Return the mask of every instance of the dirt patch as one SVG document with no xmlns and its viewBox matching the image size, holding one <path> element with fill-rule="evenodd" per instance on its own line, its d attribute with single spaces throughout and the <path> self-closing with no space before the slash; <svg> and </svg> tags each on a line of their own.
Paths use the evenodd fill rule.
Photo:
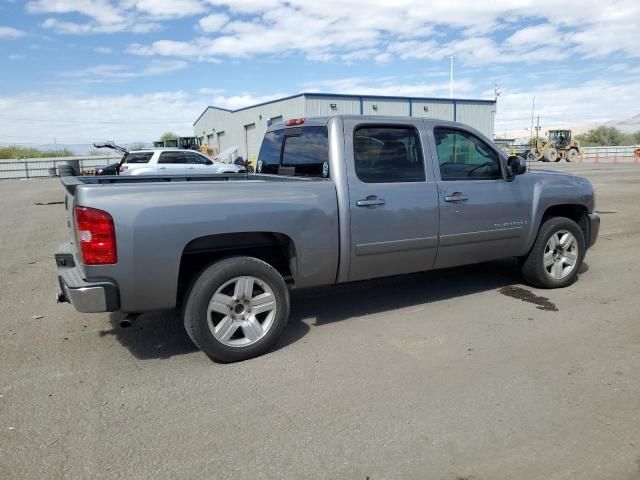
<svg viewBox="0 0 640 480">
<path fill-rule="evenodd" d="M 547 311 L 558 311 L 558 309 L 548 298 L 536 295 L 529 290 L 515 286 L 507 286 L 500 289 L 499 292 L 504 295 L 530 303 L 535 304 L 537 309 Z"/>
</svg>

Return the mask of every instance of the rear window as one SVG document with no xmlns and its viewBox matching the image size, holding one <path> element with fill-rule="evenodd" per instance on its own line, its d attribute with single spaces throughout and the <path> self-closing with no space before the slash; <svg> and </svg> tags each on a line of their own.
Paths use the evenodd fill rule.
<svg viewBox="0 0 640 480">
<path fill-rule="evenodd" d="M 268 132 L 263 141 L 258 158 L 257 171 L 263 173 L 296 176 L 318 177 L 325 178 L 329 176 L 328 157 L 328 136 L 326 127 L 298 127 Z"/>
<path fill-rule="evenodd" d="M 123 163 L 148 163 L 153 156 L 153 152 L 140 152 L 138 153 L 129 153 L 124 157 Z"/>
</svg>

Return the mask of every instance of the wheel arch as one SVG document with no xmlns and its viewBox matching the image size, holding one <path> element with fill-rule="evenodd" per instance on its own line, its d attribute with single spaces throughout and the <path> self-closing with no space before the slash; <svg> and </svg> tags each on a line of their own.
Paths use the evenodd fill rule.
<svg viewBox="0 0 640 480">
<path fill-rule="evenodd" d="M 585 240 L 589 238 L 588 208 L 582 204 L 564 203 L 547 206 L 545 210 L 540 213 L 533 234 L 529 240 L 528 245 L 527 252 L 531 249 L 542 226 L 549 218 L 558 217 L 563 217 L 568 218 L 576 222 L 582 231 Z"/>
<path fill-rule="evenodd" d="M 294 283 L 297 271 L 297 256 L 295 244 L 292 238 L 285 234 L 277 232 L 239 232 L 208 235 L 195 238 L 188 242 L 181 253 L 178 279 L 177 300 L 179 305 L 186 290 L 199 273 L 208 266 L 224 258 L 235 256 L 245 256 L 254 257 L 264 261 L 276 269 L 283 277 L 287 283 Z"/>
</svg>

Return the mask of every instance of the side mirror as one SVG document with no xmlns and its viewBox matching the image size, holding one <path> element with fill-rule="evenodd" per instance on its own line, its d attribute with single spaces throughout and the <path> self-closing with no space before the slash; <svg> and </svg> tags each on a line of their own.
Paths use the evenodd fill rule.
<svg viewBox="0 0 640 480">
<path fill-rule="evenodd" d="M 507 169 L 510 175 L 513 176 L 520 175 L 525 173 L 527 169 L 526 162 L 524 158 L 520 156 L 513 155 L 508 158 L 507 163 Z"/>
</svg>

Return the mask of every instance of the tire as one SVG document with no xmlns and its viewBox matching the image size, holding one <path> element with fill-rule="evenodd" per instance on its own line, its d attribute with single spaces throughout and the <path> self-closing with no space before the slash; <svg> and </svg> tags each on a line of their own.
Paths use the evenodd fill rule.
<svg viewBox="0 0 640 480">
<path fill-rule="evenodd" d="M 522 265 L 522 272 L 526 281 L 536 286 L 549 289 L 566 287 L 576 281 L 586 250 L 583 234 L 577 223 L 566 217 L 552 217 L 544 221 L 540 228 L 533 246 Z M 553 247 L 555 241 L 557 250 Z M 568 233 L 569 237 L 564 236 Z"/>
<path fill-rule="evenodd" d="M 578 160 L 580 156 L 579 151 L 575 148 L 571 148 L 565 155 L 565 160 L 568 162 L 574 162 Z"/>
<path fill-rule="evenodd" d="M 213 264 L 204 270 L 195 281 L 187 295 L 184 310 L 184 325 L 189 336 L 197 347 L 214 360 L 222 362 L 234 362 L 256 357 L 268 351 L 277 341 L 287 322 L 290 308 L 289 293 L 283 278 L 271 265 L 252 257 L 231 257 Z"/>
<path fill-rule="evenodd" d="M 538 160 L 538 156 L 532 151 L 531 151 L 527 153 L 526 159 L 529 161 L 536 161 Z"/>
<path fill-rule="evenodd" d="M 548 148 L 544 153 L 544 155 L 545 161 L 550 162 L 554 162 L 558 161 L 559 157 L 558 152 L 555 148 Z"/>
</svg>

